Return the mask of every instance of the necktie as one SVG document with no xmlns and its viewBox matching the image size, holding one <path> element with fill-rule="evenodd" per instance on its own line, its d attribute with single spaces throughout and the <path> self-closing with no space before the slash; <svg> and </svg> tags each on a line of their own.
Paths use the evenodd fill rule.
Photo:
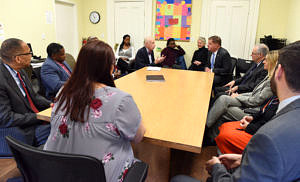
<svg viewBox="0 0 300 182">
<path fill-rule="evenodd" d="M 62 63 L 57 62 L 64 70 L 67 74 L 70 78 L 71 73 L 66 66 Z"/>
<path fill-rule="evenodd" d="M 20 73 L 18 72 L 17 71 L 17 75 L 25 92 L 26 94 L 26 96 L 32 110 L 36 113 L 38 113 L 39 112 L 37 108 L 35 106 L 31 99 L 26 87 L 22 78 L 21 77 Z"/>
<path fill-rule="evenodd" d="M 213 71 L 215 59 L 215 55 L 216 54 L 212 53 L 211 60 L 211 71 Z"/>
</svg>

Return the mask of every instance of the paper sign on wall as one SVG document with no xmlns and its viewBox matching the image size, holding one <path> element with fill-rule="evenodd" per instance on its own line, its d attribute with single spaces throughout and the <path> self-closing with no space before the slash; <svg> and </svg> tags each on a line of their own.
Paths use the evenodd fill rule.
<svg viewBox="0 0 300 182">
<path fill-rule="evenodd" d="M 0 23 L 0 40 L 1 42 L 5 40 L 4 33 L 4 27 L 3 23 Z"/>
<path fill-rule="evenodd" d="M 52 12 L 50 11 L 46 11 L 45 16 L 46 14 L 46 23 L 48 24 L 52 24 L 53 23 L 53 19 Z"/>
</svg>

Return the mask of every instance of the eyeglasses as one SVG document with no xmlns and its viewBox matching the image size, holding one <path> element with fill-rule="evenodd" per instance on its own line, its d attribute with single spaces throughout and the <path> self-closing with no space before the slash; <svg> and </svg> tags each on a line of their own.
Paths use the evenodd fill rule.
<svg viewBox="0 0 300 182">
<path fill-rule="evenodd" d="M 30 55 L 34 54 L 31 52 L 27 53 L 24 53 L 16 55 L 15 56 Z"/>
<path fill-rule="evenodd" d="M 252 52 L 251 55 L 256 55 L 260 53 L 256 53 Z"/>
</svg>

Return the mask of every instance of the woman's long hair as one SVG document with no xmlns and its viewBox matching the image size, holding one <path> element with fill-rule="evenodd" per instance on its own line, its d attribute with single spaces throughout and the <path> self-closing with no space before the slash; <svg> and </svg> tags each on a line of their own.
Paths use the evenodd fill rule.
<svg viewBox="0 0 300 182">
<path fill-rule="evenodd" d="M 273 74 L 278 61 L 279 54 L 278 50 L 274 50 L 272 51 L 271 51 L 267 54 L 266 59 L 267 62 L 268 60 L 268 75 L 271 80 Z"/>
<path fill-rule="evenodd" d="M 108 86 L 115 87 L 114 81 L 111 72 L 112 67 L 114 64 L 115 57 L 112 48 L 107 44 L 102 41 L 96 40 L 83 46 L 80 51 L 77 60 L 76 64 L 71 76 L 55 100 L 55 102 L 58 102 L 58 106 L 56 112 L 60 109 L 65 110 L 65 116 L 70 115 L 70 119 L 75 122 L 77 121 L 84 122 L 84 120 L 89 118 L 84 118 L 85 113 L 85 109 L 91 104 L 93 97 L 95 89 L 95 83 L 100 83 L 104 84 Z"/>
<path fill-rule="evenodd" d="M 130 35 L 127 34 L 123 36 L 123 39 L 121 44 L 119 48 L 119 50 L 120 52 L 123 48 L 124 44 L 124 40 L 128 37 L 130 38 Z M 129 45 L 130 47 L 130 42 Z"/>
</svg>

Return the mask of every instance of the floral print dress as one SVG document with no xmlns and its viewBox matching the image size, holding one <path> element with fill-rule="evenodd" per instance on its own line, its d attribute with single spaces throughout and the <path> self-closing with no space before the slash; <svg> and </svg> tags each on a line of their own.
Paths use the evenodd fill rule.
<svg viewBox="0 0 300 182">
<path fill-rule="evenodd" d="M 53 107 L 51 119 L 51 131 L 47 141 L 43 149 L 57 152 L 88 155 L 98 158 L 103 163 L 107 182 L 122 182 L 129 168 L 135 161 L 130 141 L 133 140 L 141 121 L 141 115 L 132 97 L 128 94 L 116 88 L 106 86 L 95 90 L 94 99 L 90 106 L 90 108 L 86 108 L 85 115 L 89 114 L 88 120 L 83 123 L 71 121 L 69 117 L 65 115 L 63 110 L 60 110 L 55 114 L 57 103 Z"/>
</svg>

